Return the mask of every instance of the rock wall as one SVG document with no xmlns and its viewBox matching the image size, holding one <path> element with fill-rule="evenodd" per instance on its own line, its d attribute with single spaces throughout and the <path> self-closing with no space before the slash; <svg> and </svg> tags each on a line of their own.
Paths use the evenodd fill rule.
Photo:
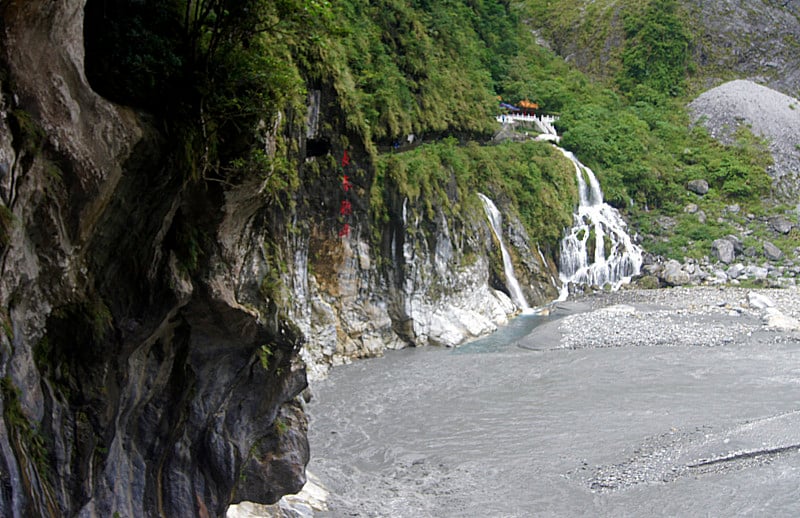
<svg viewBox="0 0 800 518">
<path fill-rule="evenodd" d="M 106 101 L 92 91 L 83 73 L 83 0 L 1 2 L 3 75 L 0 111 L 0 183 L 2 222 L 0 370 L 3 394 L 0 427 L 0 516 L 221 516 L 230 502 L 244 499 L 271 502 L 302 487 L 308 454 L 304 417 L 296 397 L 306 385 L 304 367 L 297 357 L 303 339 L 295 327 L 264 304 L 258 289 L 266 264 L 257 241 L 269 229 L 253 222 L 266 220 L 263 200 L 252 184 L 225 191 L 188 185 L 164 158 L 169 142 L 139 114 Z M 209 243 L 197 268 L 188 267 L 181 233 L 187 219 L 196 223 Z"/>
<path fill-rule="evenodd" d="M 800 56 L 796 50 L 800 41 L 800 3 L 795 0 L 764 1 L 755 9 L 752 3 L 744 0 L 716 0 L 712 2 L 696 0 L 685 0 L 691 20 L 695 21 L 696 38 L 694 44 L 694 56 L 698 64 L 707 70 L 716 72 L 721 77 L 728 77 L 732 71 L 736 76 L 747 78 L 789 95 L 796 95 L 800 85 Z"/>
<path fill-rule="evenodd" d="M 372 249 L 356 228 L 351 236 L 337 240 L 304 239 L 294 245 L 294 263 L 285 283 L 293 288 L 292 318 L 308 338 L 303 354 L 313 379 L 324 375 L 330 366 L 346 363 L 356 358 L 381 355 L 385 350 L 424 345 L 455 346 L 473 338 L 490 333 L 519 311 L 508 297 L 504 279 L 496 276 L 499 260 L 488 224 L 482 212 L 471 214 L 468 227 L 457 231 L 447 220 L 441 211 L 431 229 L 422 232 L 419 219 L 400 218 L 387 233 L 392 238 L 389 258 Z M 526 296 L 531 305 L 541 305 L 557 298 L 557 290 L 551 279 L 554 264 L 532 254 L 526 244 L 514 250 L 519 258 L 518 273 L 524 280 Z M 522 233 L 519 223 L 512 220 Z"/>
<path fill-rule="evenodd" d="M 302 355 L 312 378 L 323 377 L 329 368 L 355 359 L 380 355 L 388 349 L 427 345 L 454 346 L 491 332 L 519 311 L 509 299 L 498 245 L 474 192 L 476 210 L 448 217 L 440 206 L 433 215 L 401 194 L 399 187 L 388 183 L 377 188 L 387 209 L 387 221 L 372 221 L 371 205 L 374 194 L 374 159 L 367 145 L 349 137 L 333 90 L 311 90 L 308 97 L 308 109 L 298 137 L 298 149 L 307 149 L 324 141 L 330 148 L 324 156 L 303 156 L 302 186 L 293 220 L 297 229 L 280 242 L 281 285 L 285 288 L 282 303 L 307 339 Z M 558 297 L 557 268 L 552 254 L 531 249 L 533 241 L 518 219 L 504 206 L 504 233 L 509 242 L 520 282 L 530 306 L 544 305 Z M 338 238 L 337 199 L 342 171 L 337 162 L 348 149 L 349 174 L 354 186 L 349 192 L 354 210 L 351 232 Z M 306 171 L 319 169 L 324 172 L 317 177 Z"/>
</svg>

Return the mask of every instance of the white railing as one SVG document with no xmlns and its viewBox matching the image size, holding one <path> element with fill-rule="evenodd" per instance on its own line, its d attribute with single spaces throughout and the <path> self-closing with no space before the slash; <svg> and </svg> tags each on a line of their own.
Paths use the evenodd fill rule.
<svg viewBox="0 0 800 518">
<path fill-rule="evenodd" d="M 558 119 L 556 116 L 548 115 L 534 115 L 512 114 L 505 114 L 496 116 L 498 122 L 522 121 L 533 122 L 539 122 L 553 124 Z"/>
<path fill-rule="evenodd" d="M 496 117 L 498 122 L 505 124 L 516 122 L 532 122 L 545 134 L 556 135 L 557 133 L 553 125 L 558 118 L 551 115 L 535 115 L 513 114 L 503 114 Z"/>
</svg>

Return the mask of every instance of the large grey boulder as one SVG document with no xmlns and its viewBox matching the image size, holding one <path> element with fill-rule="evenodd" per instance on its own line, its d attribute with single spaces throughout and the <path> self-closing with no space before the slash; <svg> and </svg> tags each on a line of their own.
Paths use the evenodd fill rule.
<svg viewBox="0 0 800 518">
<path fill-rule="evenodd" d="M 773 261 L 777 261 L 783 258 L 783 252 L 776 246 L 770 242 L 764 242 L 763 247 L 764 245 L 764 254 L 766 258 Z"/>
<path fill-rule="evenodd" d="M 729 264 L 735 259 L 735 252 L 734 245 L 729 239 L 718 239 L 712 242 L 711 254 L 721 262 Z"/>
<path fill-rule="evenodd" d="M 745 266 L 741 263 L 737 263 L 731 266 L 730 266 L 727 272 L 728 278 L 735 279 L 739 277 L 743 274 L 745 270 Z"/>
<path fill-rule="evenodd" d="M 707 181 L 702 179 L 696 179 L 688 182 L 687 187 L 688 190 L 695 193 L 699 195 L 704 195 L 708 193 L 709 189 L 709 185 Z"/>
<path fill-rule="evenodd" d="M 712 282 L 717 283 L 724 283 L 728 282 L 729 278 L 729 276 L 724 271 L 720 270 L 715 270 L 713 273 Z"/>
<path fill-rule="evenodd" d="M 734 254 L 737 255 L 744 253 L 744 247 L 742 242 L 737 236 L 729 234 L 723 238 L 731 242 L 734 248 Z"/>
<path fill-rule="evenodd" d="M 787 234 L 793 229 L 793 224 L 786 218 L 782 216 L 778 216 L 770 219 L 770 227 L 776 232 L 783 234 Z"/>
<path fill-rule="evenodd" d="M 750 291 L 747 295 L 748 302 L 750 306 L 756 309 L 764 309 L 776 306 L 773 300 L 767 296 L 754 291 Z"/>
<path fill-rule="evenodd" d="M 789 332 L 800 330 L 800 322 L 794 318 L 786 315 L 773 306 L 765 309 L 764 315 L 762 319 L 764 323 L 768 328 L 780 331 Z"/>
<path fill-rule="evenodd" d="M 642 267 L 642 273 L 646 275 L 657 276 L 661 275 L 664 269 L 663 265 L 659 263 L 654 263 L 650 264 L 647 264 Z"/>
<path fill-rule="evenodd" d="M 671 260 L 666 263 L 662 278 L 667 285 L 672 286 L 680 286 L 689 284 L 691 279 L 688 273 L 682 270 L 681 264 L 675 260 Z"/>
<path fill-rule="evenodd" d="M 750 265 L 745 268 L 745 273 L 750 277 L 757 280 L 766 280 L 768 276 L 769 270 L 764 267 L 754 265 Z"/>
</svg>

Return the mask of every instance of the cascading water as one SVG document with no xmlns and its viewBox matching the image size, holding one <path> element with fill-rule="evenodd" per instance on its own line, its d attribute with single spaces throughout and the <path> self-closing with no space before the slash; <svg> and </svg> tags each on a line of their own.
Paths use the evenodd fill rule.
<svg viewBox="0 0 800 518">
<path fill-rule="evenodd" d="M 502 257 L 506 282 L 512 300 L 521 310 L 529 310 L 530 308 L 526 301 L 519 284 L 515 276 L 513 265 L 509 254 L 504 244 L 502 236 L 502 215 L 494 204 L 491 199 L 480 193 L 478 195 L 482 202 L 491 227 L 499 243 Z"/>
<path fill-rule="evenodd" d="M 642 263 L 642 249 L 633 243 L 626 230 L 627 226 L 618 211 L 603 201 L 603 195 L 598 182 L 592 170 L 584 165 L 570 152 L 557 147 L 574 164 L 578 183 L 580 202 L 574 217 L 574 224 L 561 243 L 559 275 L 563 285 L 561 299 L 566 298 L 568 284 L 603 286 L 609 284 L 615 290 L 622 284 L 630 281 L 631 277 L 639 273 Z"/>
<path fill-rule="evenodd" d="M 579 188 L 580 204 L 574 218 L 574 224 L 561 243 L 559 274 L 562 285 L 560 300 L 567 298 L 569 284 L 596 286 L 611 285 L 612 289 L 618 289 L 621 284 L 629 282 L 631 277 L 639 273 L 642 263 L 642 249 L 633 243 L 626 230 L 627 226 L 618 211 L 604 202 L 599 183 L 591 169 L 585 166 L 570 152 L 556 145 L 561 140 L 554 125 L 556 117 L 540 115 L 505 115 L 502 120 L 504 124 L 520 121 L 533 123 L 541 133 L 535 140 L 552 142 L 558 150 L 574 164 Z"/>
</svg>

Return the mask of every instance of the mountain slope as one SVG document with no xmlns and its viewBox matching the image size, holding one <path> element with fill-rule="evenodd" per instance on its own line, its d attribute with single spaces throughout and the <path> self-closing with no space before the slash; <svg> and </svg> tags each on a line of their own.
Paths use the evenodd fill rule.
<svg viewBox="0 0 800 518">
<path fill-rule="evenodd" d="M 526 20 L 555 51 L 580 69 L 598 78 L 614 80 L 623 68 L 622 60 L 632 22 L 643 16 L 652 5 L 674 5 L 690 37 L 692 62 L 697 66 L 692 74 L 698 88 L 705 88 L 726 79 L 749 78 L 790 95 L 796 95 L 800 87 L 800 55 L 797 51 L 800 46 L 800 4 L 797 0 L 749 2 L 742 0 L 718 0 L 712 1 L 686 0 L 655 3 L 649 1 L 623 2 L 608 0 L 574 2 L 529 0 L 525 4 L 529 14 Z"/>
</svg>

